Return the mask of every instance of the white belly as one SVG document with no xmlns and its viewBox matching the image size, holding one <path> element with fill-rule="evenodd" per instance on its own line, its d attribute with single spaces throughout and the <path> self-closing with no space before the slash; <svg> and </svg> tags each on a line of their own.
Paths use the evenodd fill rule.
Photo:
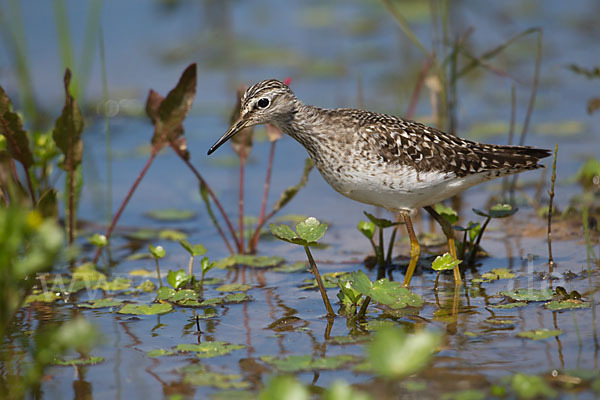
<svg viewBox="0 0 600 400">
<path fill-rule="evenodd" d="M 415 169 L 405 166 L 399 166 L 391 170 L 382 171 L 377 168 L 363 168 L 351 170 L 344 170 L 332 172 L 331 168 L 319 168 L 323 177 L 335 190 L 349 198 L 364 203 L 379 206 L 395 212 L 416 209 L 437 203 L 455 195 L 468 188 L 491 178 L 490 173 L 481 173 L 459 178 L 454 173 L 426 172 L 417 173 Z"/>
</svg>

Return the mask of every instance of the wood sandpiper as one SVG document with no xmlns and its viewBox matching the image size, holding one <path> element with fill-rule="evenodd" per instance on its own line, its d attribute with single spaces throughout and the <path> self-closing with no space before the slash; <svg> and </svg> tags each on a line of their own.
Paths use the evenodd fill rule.
<svg viewBox="0 0 600 400">
<path fill-rule="evenodd" d="M 417 122 L 357 109 L 325 109 L 304 104 L 297 98 L 286 84 L 271 78 L 256 84 L 247 89 L 241 100 L 240 118 L 208 151 L 209 155 L 245 127 L 269 123 L 274 124 L 305 147 L 324 179 L 339 193 L 356 201 L 385 208 L 392 212 L 402 214 L 411 242 L 410 260 L 403 284 L 409 286 L 420 254 L 420 249 L 410 216 L 413 211 L 424 207 L 441 226 L 448 240 L 449 253 L 456 259 L 453 229 L 431 206 L 455 195 L 474 185 L 499 177 L 544 167 L 537 162 L 551 153 L 547 150 L 529 147 L 485 144 L 463 139 Z M 457 265 L 454 270 L 455 283 L 461 283 L 460 272 Z"/>
</svg>

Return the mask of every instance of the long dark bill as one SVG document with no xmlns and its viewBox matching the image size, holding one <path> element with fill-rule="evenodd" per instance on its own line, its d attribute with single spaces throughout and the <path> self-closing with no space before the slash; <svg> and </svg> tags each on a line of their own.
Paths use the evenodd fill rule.
<svg viewBox="0 0 600 400">
<path fill-rule="evenodd" d="M 210 155 L 215 151 L 223 144 L 244 128 L 247 124 L 247 121 L 243 120 L 238 120 L 213 146 L 209 149 L 207 154 Z"/>
</svg>

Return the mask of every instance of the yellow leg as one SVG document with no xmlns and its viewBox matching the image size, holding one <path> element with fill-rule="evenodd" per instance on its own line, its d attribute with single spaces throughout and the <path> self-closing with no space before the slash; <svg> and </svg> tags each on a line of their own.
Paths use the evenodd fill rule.
<svg viewBox="0 0 600 400">
<path fill-rule="evenodd" d="M 444 233 L 447 238 L 448 244 L 448 249 L 451 256 L 456 260 L 458 259 L 456 249 L 454 235 L 454 231 L 450 223 L 439 214 L 431 207 L 428 205 L 425 209 L 440 225 Z M 453 271 L 454 275 L 455 285 L 459 285 L 463 282 L 460 274 L 459 265 L 456 265 Z"/>
<path fill-rule="evenodd" d="M 409 236 L 411 244 L 410 255 L 410 260 L 405 277 L 403 284 L 404 287 L 408 287 L 414 273 L 420 254 L 420 247 L 415 234 L 411 219 L 408 213 L 402 213 L 404 220 Z"/>
</svg>

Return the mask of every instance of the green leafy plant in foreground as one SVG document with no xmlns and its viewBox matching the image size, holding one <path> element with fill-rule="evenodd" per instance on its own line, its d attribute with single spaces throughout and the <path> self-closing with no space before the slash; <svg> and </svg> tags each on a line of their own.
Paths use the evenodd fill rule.
<svg viewBox="0 0 600 400">
<path fill-rule="evenodd" d="M 15 357 L 13 351 L 6 348 L 0 349 L 0 362 L 3 366 L 3 371 L 0 375 L 0 398 L 23 398 L 28 389 L 38 387 L 43 376 L 45 368 L 72 348 L 83 354 L 88 354 L 97 337 L 95 329 L 84 319 L 78 317 L 63 323 L 53 323 L 37 329 L 27 336 L 15 329 L 14 321 L 20 308 L 24 305 L 36 282 L 36 274 L 49 271 L 58 259 L 64 240 L 64 233 L 53 218 L 44 219 L 41 213 L 35 210 L 30 210 L 16 203 L 5 208 L 0 206 L 0 338 L 4 343 L 9 336 L 11 341 L 17 340 L 32 344 L 23 346 L 24 356 Z"/>
<path fill-rule="evenodd" d="M 448 270 L 452 270 L 463 261 L 459 260 L 455 260 L 449 253 L 445 253 L 444 255 L 436 257 L 432 264 L 432 267 L 437 273 L 434 286 L 434 290 L 437 290 L 438 283 L 440 274 L 444 271 Z"/>
<path fill-rule="evenodd" d="M 296 233 L 288 226 L 284 224 L 280 225 L 270 224 L 269 227 L 273 235 L 279 239 L 287 242 L 303 246 L 305 250 L 312 272 L 316 280 L 329 317 L 335 316 L 320 275 L 316 264 L 310 251 L 309 247 L 318 245 L 317 241 L 323 237 L 327 229 L 327 224 L 319 222 L 315 217 L 310 217 L 296 225 Z"/>
<path fill-rule="evenodd" d="M 385 278 L 372 282 L 364 272 L 360 271 L 356 271 L 342 277 L 338 283 L 340 290 L 337 297 L 342 300 L 342 304 L 347 303 L 352 304 L 354 311 L 361 299 L 361 295 L 365 296 L 357 316 L 358 320 L 365 315 L 367 308 L 371 301 L 375 302 L 393 309 L 399 309 L 407 307 L 419 307 L 423 305 L 423 299 L 418 295 L 412 292 L 400 283 L 390 281 Z"/>
</svg>

